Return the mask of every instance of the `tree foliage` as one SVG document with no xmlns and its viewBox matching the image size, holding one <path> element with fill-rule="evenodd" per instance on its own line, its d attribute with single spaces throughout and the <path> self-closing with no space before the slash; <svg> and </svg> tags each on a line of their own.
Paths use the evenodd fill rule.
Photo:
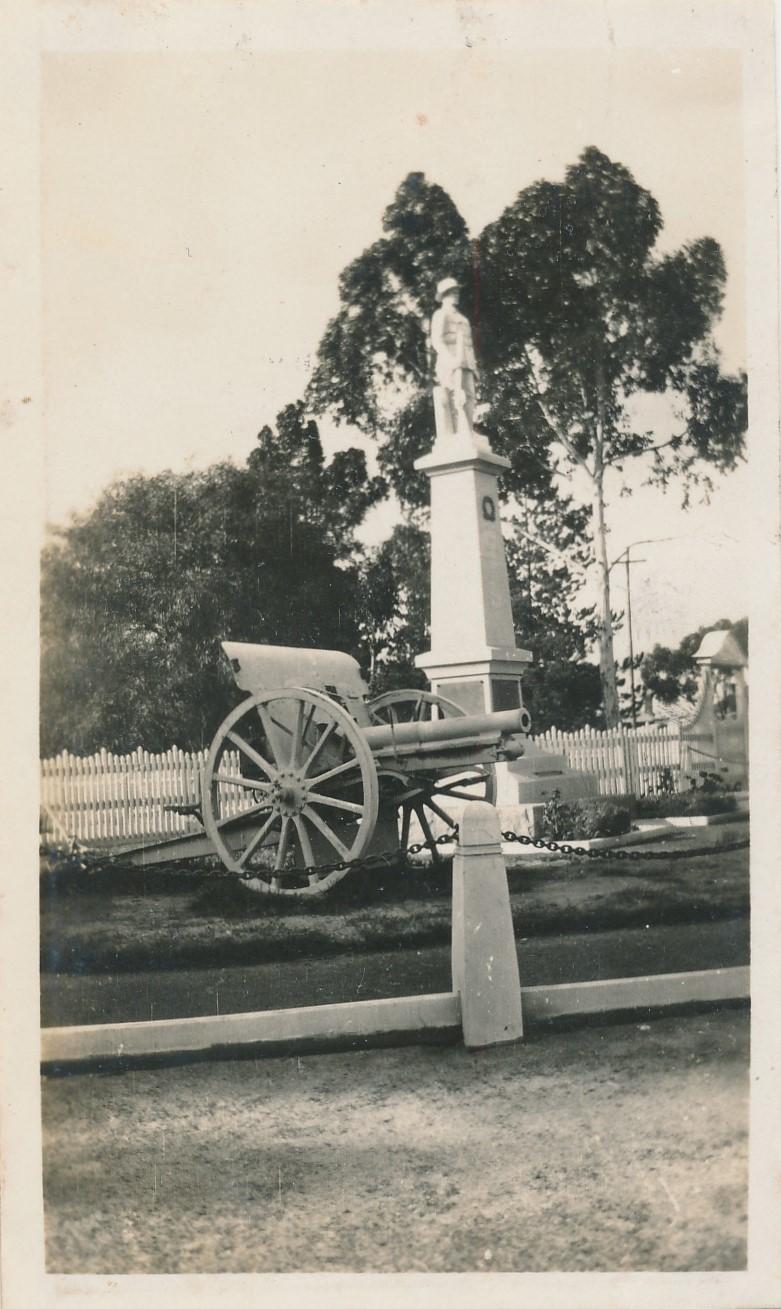
<svg viewBox="0 0 781 1309">
<path fill-rule="evenodd" d="M 353 530 L 385 486 L 377 479 L 367 479 L 364 454 L 348 450 L 326 465 L 315 423 L 305 421 L 300 404 L 282 410 L 275 431 L 264 427 L 244 469 L 222 462 L 204 472 L 131 478 L 108 487 L 92 511 L 56 532 L 42 559 L 42 625 L 41 744 L 44 755 L 66 748 L 81 753 L 103 747 L 122 752 L 142 745 L 149 750 L 206 745 L 223 714 L 237 699 L 236 689 L 224 666 L 218 642 L 223 639 L 355 649 L 358 644 Z"/>
<path fill-rule="evenodd" d="M 383 235 L 345 269 L 339 279 L 340 310 L 327 326 L 318 351 L 318 360 L 306 396 L 314 412 L 330 411 L 338 421 L 352 424 L 366 434 L 392 436 L 393 416 L 427 389 L 429 370 L 425 336 L 420 325 L 431 311 L 433 290 L 444 266 L 463 278 L 471 263 L 471 249 L 465 222 L 443 188 L 427 183 L 422 173 L 411 173 L 402 183 L 383 217 Z M 388 467 L 396 472 L 395 461 L 389 460 Z"/>
<path fill-rule="evenodd" d="M 600 661 L 606 721 L 618 721 L 607 533 L 607 492 L 612 474 L 621 479 L 628 460 L 642 460 L 647 479 L 664 487 L 677 480 L 686 495 L 699 479 L 708 484 L 708 470 L 730 470 L 742 454 L 746 417 L 746 378 L 723 376 L 711 333 L 721 309 L 726 273 L 719 245 L 706 236 L 664 256 L 654 250 L 663 223 L 657 200 L 625 168 L 591 146 L 566 172 L 563 182 L 539 181 L 524 189 L 510 206 L 472 242 L 453 202 L 419 172 L 407 176 L 383 219 L 384 235 L 347 267 L 340 281 L 341 308 L 324 333 L 308 397 L 316 412 L 328 411 L 378 436 L 380 464 L 404 504 L 425 504 L 426 481 L 412 470 L 413 459 L 430 447 L 434 421 L 425 338 L 437 280 L 447 273 L 461 280 L 463 307 L 472 320 L 481 367 L 481 398 L 489 407 L 483 425 L 496 449 L 512 460 L 503 492 L 550 500 L 559 475 L 577 470 L 590 486 L 590 533 L 600 581 Z M 636 402 L 641 393 L 667 394 L 674 403 L 675 423 L 669 433 L 646 429 Z"/>
<path fill-rule="evenodd" d="M 412 660 L 427 645 L 428 553 L 420 516 L 429 488 L 412 463 L 430 447 L 434 426 L 427 336 L 436 283 L 445 274 L 459 279 L 481 366 L 482 427 L 512 465 L 501 487 L 515 527 L 508 551 L 518 643 L 536 655 L 524 683 L 537 728 L 596 719 L 595 673 L 585 656 L 596 632 L 599 641 L 604 720 L 611 725 L 618 717 L 607 541 L 610 492 L 624 486 L 630 459 L 661 488 L 676 482 L 685 492 L 740 459 L 746 420 L 746 378 L 724 376 L 710 333 L 720 312 L 726 275 L 720 248 L 705 237 L 663 256 L 655 249 L 663 221 L 656 201 L 623 166 L 590 147 L 559 182 L 535 181 L 475 240 L 446 191 L 412 172 L 385 212 L 381 237 L 343 271 L 338 312 L 326 328 L 305 402 L 283 409 L 274 428 L 264 427 L 245 468 L 220 463 L 203 473 L 132 478 L 109 487 L 93 510 L 55 533 L 43 559 L 42 743 L 44 751 L 202 745 L 236 694 L 218 653 L 220 637 L 361 650 L 376 688 L 423 682 Z M 381 477 L 369 479 L 364 454 L 348 449 L 326 463 L 317 427 L 304 414 L 326 412 L 376 438 Z M 355 550 L 354 529 L 390 485 L 410 518 L 361 562 Z M 667 431 L 648 429 L 637 401 L 644 393 L 667 394 L 676 420 Z M 590 566 L 601 575 L 597 618 L 579 602 L 580 580 Z M 590 502 L 578 507 L 562 488 L 574 471 L 590 488 Z"/>
<path fill-rule="evenodd" d="M 375 694 L 407 687 L 427 687 L 427 678 L 415 665 L 414 658 L 428 648 L 428 632 L 430 608 L 430 540 L 428 531 L 413 522 L 397 524 L 387 540 L 368 552 L 360 570 L 358 597 L 358 625 L 361 641 L 362 661 L 367 669 L 371 691 Z"/>
<path fill-rule="evenodd" d="M 601 694 L 598 668 L 587 658 L 597 632 L 593 607 L 584 607 L 580 600 L 583 578 L 591 558 L 584 534 L 586 511 L 563 497 L 556 502 L 522 502 L 523 514 L 510 519 L 512 531 L 505 542 L 514 622 L 518 647 L 531 649 L 534 658 L 522 677 L 524 701 L 532 717 L 532 729 L 536 734 L 554 726 L 562 730 L 575 730 L 587 724 L 597 726 L 601 723 Z M 555 548 L 548 544 L 552 538 L 558 542 Z"/>
</svg>

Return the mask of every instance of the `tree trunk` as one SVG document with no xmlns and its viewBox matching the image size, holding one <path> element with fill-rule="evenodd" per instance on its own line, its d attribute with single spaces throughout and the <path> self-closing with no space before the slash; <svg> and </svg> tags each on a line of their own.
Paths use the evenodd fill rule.
<svg viewBox="0 0 781 1309">
<path fill-rule="evenodd" d="M 375 644 L 372 640 L 369 645 L 369 664 L 367 680 L 370 688 L 373 686 L 376 666 L 376 649 Z"/>
<path fill-rule="evenodd" d="M 597 389 L 598 403 L 598 429 L 596 434 L 593 479 L 594 488 L 593 511 L 593 524 L 595 555 L 599 581 L 599 601 L 598 605 L 600 674 L 606 727 L 611 728 L 620 726 L 620 713 L 613 643 L 613 630 L 610 595 L 610 572 L 607 550 L 607 536 L 605 519 L 603 439 L 605 402 L 603 371 L 598 367 Z"/>
<path fill-rule="evenodd" d="M 599 597 L 598 601 L 600 674 L 606 727 L 617 727 L 620 722 L 620 714 L 613 645 L 613 630 L 611 609 L 609 565 L 607 555 L 606 530 L 605 524 L 603 476 L 601 472 L 595 481 L 593 523 L 595 552 L 599 583 Z"/>
<path fill-rule="evenodd" d="M 599 599 L 598 604 L 600 673 L 606 726 L 610 728 L 617 727 L 620 722 L 620 715 L 613 646 L 613 631 L 611 609 L 609 567 L 607 556 L 606 534 L 604 510 L 603 480 L 601 475 L 595 482 L 593 522 L 595 551 L 599 582 Z"/>
</svg>

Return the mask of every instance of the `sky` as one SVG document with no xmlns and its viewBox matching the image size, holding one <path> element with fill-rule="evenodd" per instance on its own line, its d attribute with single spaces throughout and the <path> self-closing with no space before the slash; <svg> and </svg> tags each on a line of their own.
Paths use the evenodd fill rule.
<svg viewBox="0 0 781 1309">
<path fill-rule="evenodd" d="M 729 280 L 718 340 L 728 370 L 745 366 L 744 144 L 739 55 L 730 50 L 506 50 L 466 45 L 449 51 L 261 50 L 46 53 L 42 67 L 42 188 L 46 518 L 56 524 L 89 507 L 112 478 L 131 472 L 202 468 L 219 459 L 245 460 L 262 425 L 302 394 L 322 330 L 336 308 L 340 270 L 381 233 L 381 214 L 407 172 L 420 171 L 450 192 L 474 235 L 537 178 L 559 179 L 585 146 L 593 144 L 624 165 L 656 196 L 664 218 L 660 252 L 706 234 L 720 241 Z M 631 542 L 652 537 L 631 577 L 635 647 L 674 642 L 703 623 L 744 616 L 748 468 L 722 479 L 710 504 L 681 513 L 678 494 L 638 489 L 629 500 L 610 487 L 611 558 Z M 393 526 L 398 510 L 386 504 L 369 518 L 364 538 L 375 542 Z M 358 442 L 355 433 L 322 424 L 327 450 Z M 616 576 L 616 607 L 623 607 L 623 574 Z"/>
</svg>

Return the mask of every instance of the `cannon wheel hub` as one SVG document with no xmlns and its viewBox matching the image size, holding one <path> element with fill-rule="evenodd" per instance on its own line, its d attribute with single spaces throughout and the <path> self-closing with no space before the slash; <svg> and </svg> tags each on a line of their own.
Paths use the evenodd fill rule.
<svg viewBox="0 0 781 1309">
<path fill-rule="evenodd" d="M 306 805 L 308 796 L 308 790 L 296 773 L 289 771 L 281 771 L 272 786 L 270 797 L 275 809 L 282 814 L 289 817 L 299 814 L 303 811 Z"/>
</svg>

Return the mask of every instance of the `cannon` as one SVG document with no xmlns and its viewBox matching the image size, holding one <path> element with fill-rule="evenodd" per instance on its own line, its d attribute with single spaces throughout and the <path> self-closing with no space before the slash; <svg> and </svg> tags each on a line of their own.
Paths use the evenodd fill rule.
<svg viewBox="0 0 781 1309">
<path fill-rule="evenodd" d="M 214 736 L 202 774 L 199 814 L 205 833 L 179 837 L 126 852 L 131 861 L 146 864 L 213 853 L 252 890 L 283 895 L 322 894 L 368 854 L 388 854 L 406 849 L 414 821 L 435 859 L 439 857 L 431 823 L 455 830 L 458 808 L 469 799 L 496 800 L 495 762 L 522 756 L 531 721 L 525 708 L 468 716 L 457 703 L 423 690 L 399 690 L 370 699 L 357 661 L 344 652 L 222 642 L 237 686 L 248 695 L 227 715 Z"/>
</svg>

